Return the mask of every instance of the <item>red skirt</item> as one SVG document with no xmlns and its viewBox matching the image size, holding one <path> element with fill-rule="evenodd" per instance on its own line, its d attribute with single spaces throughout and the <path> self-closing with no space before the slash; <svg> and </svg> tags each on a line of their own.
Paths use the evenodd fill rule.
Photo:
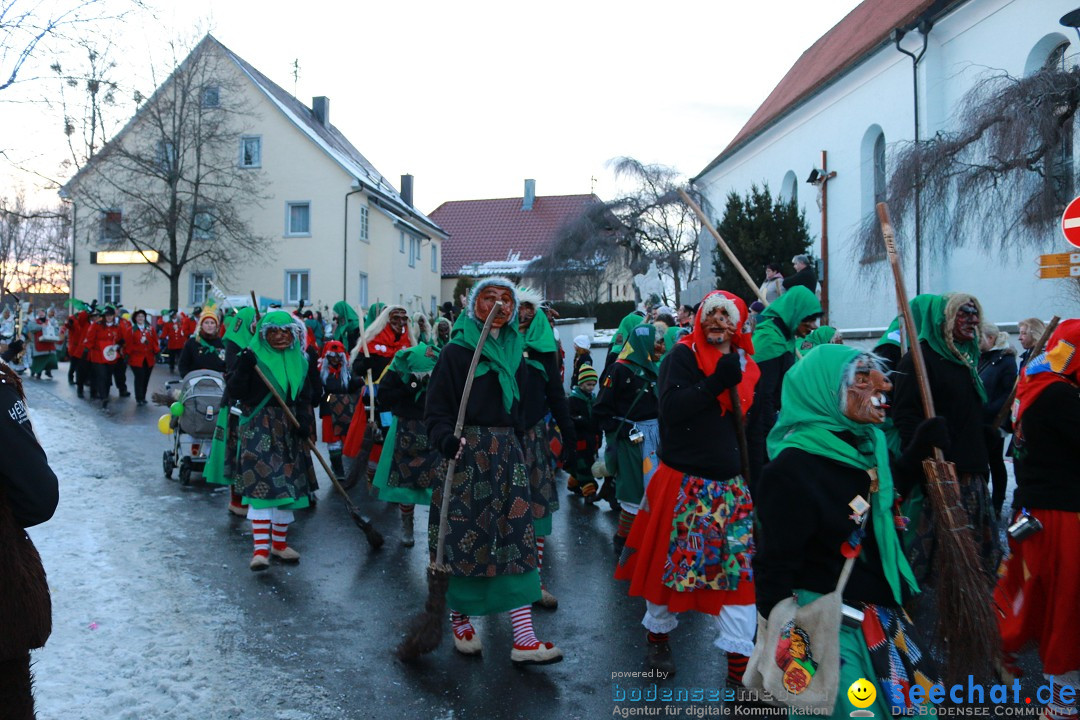
<svg viewBox="0 0 1080 720">
<path fill-rule="evenodd" d="M 755 602 L 754 582 L 748 577 L 742 577 L 735 590 L 696 589 L 689 591 L 678 591 L 663 583 L 663 579 L 670 555 L 674 515 L 685 475 L 661 462 L 649 484 L 646 495 L 647 501 L 634 520 L 623 554 L 624 561 L 616 568 L 615 579 L 630 581 L 629 595 L 642 597 L 651 603 L 667 606 L 668 610 L 675 613 L 692 610 L 711 615 L 718 615 L 724 605 L 749 605 Z"/>
<path fill-rule="evenodd" d="M 1011 654 L 1023 651 L 1029 643 L 1036 643 L 1044 672 L 1053 676 L 1080 669 L 1080 579 L 1080 512 L 1032 509 L 1031 513 L 1042 523 L 1043 529 L 1020 541 L 1009 539 L 1010 556 L 1003 565 L 994 596 L 999 613 L 999 627 L 1004 651 Z"/>
</svg>

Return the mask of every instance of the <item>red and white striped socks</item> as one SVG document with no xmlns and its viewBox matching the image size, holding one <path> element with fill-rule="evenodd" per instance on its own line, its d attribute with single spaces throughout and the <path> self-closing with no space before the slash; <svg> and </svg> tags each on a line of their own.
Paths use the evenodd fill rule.
<svg viewBox="0 0 1080 720">
<path fill-rule="evenodd" d="M 520 650 L 528 650 L 535 649 L 539 644 L 532 625 L 531 606 L 523 606 L 510 611 L 513 635 L 514 647 Z"/>
<path fill-rule="evenodd" d="M 277 552 L 282 552 L 287 548 L 287 544 L 286 540 L 289 523 L 272 523 L 272 547 Z"/>
<path fill-rule="evenodd" d="M 537 563 L 537 571 L 539 572 L 542 568 L 546 536 L 537 536 L 536 539 Z"/>
<path fill-rule="evenodd" d="M 1071 694 L 1073 701 L 1066 703 L 1063 692 L 1067 686 L 1059 682 L 1056 676 L 1051 681 L 1052 692 L 1051 701 L 1046 707 L 1046 712 L 1045 716 L 1051 720 L 1077 720 L 1078 716 L 1075 688 Z"/>
<path fill-rule="evenodd" d="M 454 636 L 463 640 L 471 640 L 475 633 L 475 629 L 470 620 L 469 616 L 451 610 L 450 616 L 451 620 L 451 626 Z"/>
<path fill-rule="evenodd" d="M 251 522 L 254 541 L 254 555 L 269 558 L 271 539 L 271 523 L 269 519 L 264 520 L 252 519 Z"/>
</svg>

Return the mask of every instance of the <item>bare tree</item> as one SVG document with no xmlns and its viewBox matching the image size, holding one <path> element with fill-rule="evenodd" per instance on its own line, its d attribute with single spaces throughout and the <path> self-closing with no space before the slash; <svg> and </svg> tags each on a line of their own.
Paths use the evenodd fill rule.
<svg viewBox="0 0 1080 720">
<path fill-rule="evenodd" d="M 64 161 L 61 170 L 78 172 L 102 147 L 110 136 L 115 125 L 120 87 L 112 78 L 117 65 L 111 56 L 113 47 L 110 41 L 98 43 L 85 40 L 78 43 L 85 61 L 64 68 L 58 59 L 50 67 L 60 83 L 55 101 L 63 115 L 63 130 L 69 151 L 69 158 Z"/>
<path fill-rule="evenodd" d="M 611 162 L 616 177 L 631 180 L 635 183 L 635 188 L 630 194 L 607 203 L 606 208 L 615 215 L 624 227 L 634 246 L 640 249 L 646 261 L 654 261 L 662 277 L 671 283 L 674 291 L 674 302 L 677 306 L 681 301 L 682 288 L 695 279 L 698 270 L 699 236 L 702 228 L 696 216 L 677 196 L 676 190 L 685 185 L 684 179 L 674 168 L 653 164 L 648 165 L 630 157 L 621 157 Z M 691 194 L 700 203 L 705 202 L 701 195 L 690 189 Z"/>
<path fill-rule="evenodd" d="M 0 296 L 7 293 L 66 293 L 70 283 L 70 217 L 64 208 L 28 209 L 22 194 L 12 197 L 0 197 Z"/>
<path fill-rule="evenodd" d="M 82 227 L 87 225 L 99 244 L 107 249 L 137 251 L 153 270 L 169 279 L 171 308 L 179 305 L 179 282 L 184 271 L 192 267 L 213 272 L 219 278 L 227 278 L 239 262 L 268 257 L 269 239 L 258 236 L 251 227 L 249 209 L 263 200 L 261 171 L 256 168 L 239 168 L 239 142 L 243 128 L 254 112 L 245 99 L 245 82 L 221 46 L 208 35 L 181 61 L 178 44 L 172 44 L 173 60 L 170 75 L 147 100 L 123 132 L 107 144 L 64 189 L 76 203 Z"/>
</svg>

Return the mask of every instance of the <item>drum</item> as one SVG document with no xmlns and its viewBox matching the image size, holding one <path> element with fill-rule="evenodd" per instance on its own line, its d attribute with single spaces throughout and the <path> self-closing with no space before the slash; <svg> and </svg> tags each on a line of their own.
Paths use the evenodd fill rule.
<svg viewBox="0 0 1080 720">
<path fill-rule="evenodd" d="M 103 356 L 106 361 L 107 362 L 111 363 L 117 360 L 119 356 L 119 346 L 115 344 L 106 346 L 103 350 Z"/>
</svg>

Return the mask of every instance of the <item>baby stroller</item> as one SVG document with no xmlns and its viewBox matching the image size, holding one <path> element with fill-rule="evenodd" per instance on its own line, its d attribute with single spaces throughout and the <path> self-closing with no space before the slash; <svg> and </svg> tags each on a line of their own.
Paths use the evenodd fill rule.
<svg viewBox="0 0 1080 720">
<path fill-rule="evenodd" d="M 226 383 L 221 373 L 211 370 L 196 370 L 189 373 L 180 380 L 167 382 L 166 388 L 183 406 L 183 412 L 179 417 L 173 416 L 169 424 L 172 429 L 173 447 L 163 453 L 163 467 L 165 476 L 171 479 L 173 468 L 179 468 L 179 481 L 184 485 L 190 484 L 192 472 L 197 470 L 201 472 L 208 458 L 216 424 L 217 416 Z"/>
</svg>

